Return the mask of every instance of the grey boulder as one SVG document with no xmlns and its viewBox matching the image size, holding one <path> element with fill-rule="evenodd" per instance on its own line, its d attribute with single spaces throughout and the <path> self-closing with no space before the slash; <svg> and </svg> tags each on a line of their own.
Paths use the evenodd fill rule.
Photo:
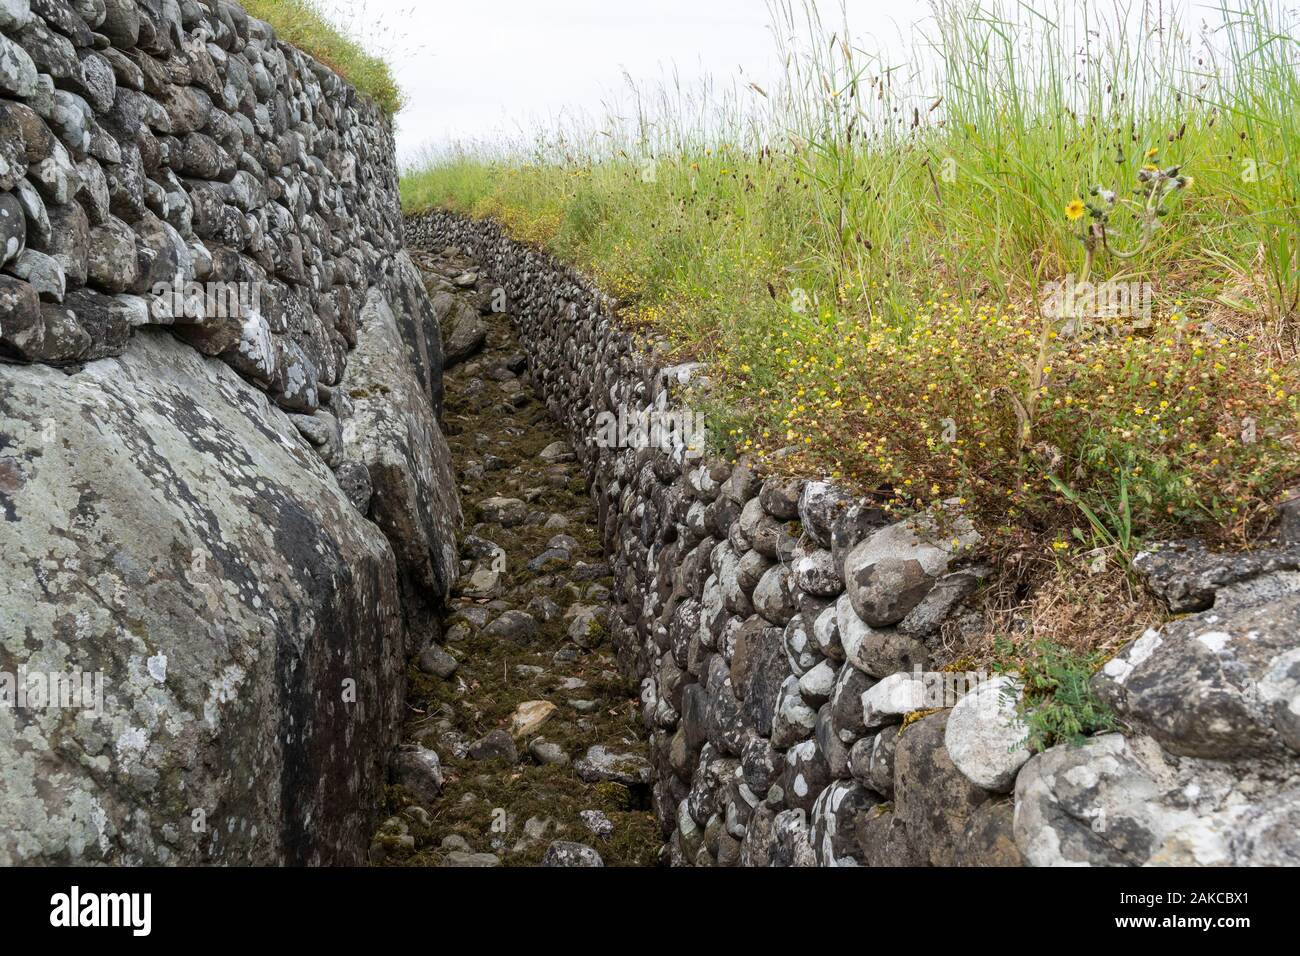
<svg viewBox="0 0 1300 956">
<path fill-rule="evenodd" d="M 486 340 L 487 326 L 477 311 L 461 298 L 444 292 L 436 295 L 432 301 L 443 330 L 443 368 L 449 369 L 463 362 L 481 350 Z"/>
<path fill-rule="evenodd" d="M 409 362 L 393 359 L 406 353 L 396 317 L 385 296 L 373 289 L 362 311 L 363 321 L 341 387 L 352 395 L 353 410 L 343 423 L 343 456 L 366 465 L 371 487 L 370 516 L 392 543 L 399 561 L 406 600 L 413 609 L 438 605 L 449 596 L 458 572 L 454 541 L 461 519 L 448 446 L 437 422 L 425 388 Z"/>
<path fill-rule="evenodd" d="M 406 644 L 393 554 L 383 535 L 348 503 L 327 467 L 298 441 L 288 418 L 224 364 L 204 358 L 163 332 L 143 330 L 119 358 L 96 361 L 71 375 L 44 366 L 10 367 L 0 379 L 0 429 L 10 442 L 0 465 L 0 606 L 4 634 L 27 636 L 0 644 L 0 672 L 51 667 L 104 675 L 101 712 L 36 711 L 19 719 L 13 710 L 0 708 L 0 863 L 360 863 L 401 718 Z"/>
<path fill-rule="evenodd" d="M 405 787 L 412 795 L 427 803 L 431 803 L 440 795 L 444 781 L 444 777 L 440 761 L 435 751 L 419 746 L 400 749 L 394 762 L 393 773 L 394 781 L 397 785 Z"/>
<path fill-rule="evenodd" d="M 1020 768 L 1032 756 L 1027 746 L 1028 729 L 1017 714 L 1017 704 L 1021 691 L 1014 678 L 999 676 L 982 682 L 960 699 L 950 712 L 945 734 L 945 746 L 952 762 L 971 782 L 986 790 L 1003 793 L 1010 791 Z"/>
<path fill-rule="evenodd" d="M 1056 746 L 1032 758 L 1021 771 L 1016 783 L 1015 841 L 1029 865 L 1197 865 L 1300 865 L 1300 786 L 1290 774 L 1265 767 L 1246 769 L 1228 762 L 1171 757 L 1151 737 L 1112 734 L 1090 739 L 1081 746 Z"/>
<path fill-rule="evenodd" d="M 637 754 L 613 752 L 602 745 L 596 745 L 589 748 L 584 756 L 575 762 L 575 770 L 580 778 L 586 782 L 612 781 L 626 786 L 649 785 L 653 777 L 652 768 L 645 758 Z"/>
<path fill-rule="evenodd" d="M 843 574 L 847 593 L 858 616 L 872 628 L 887 627 L 903 620 L 927 595 L 941 576 L 946 573 L 955 552 L 975 545 L 980 539 L 969 520 L 959 516 L 943 516 L 956 524 L 952 529 L 942 527 L 934 517 L 924 513 L 874 532 L 845 556 Z"/>
<path fill-rule="evenodd" d="M 1124 648 L 1093 679 L 1094 690 L 1126 721 L 1150 734 L 1172 753 L 1208 758 L 1231 759 L 1245 755 L 1294 757 L 1300 750 L 1300 582 L 1287 578 L 1286 585 L 1293 589 L 1286 597 L 1236 608 L 1230 591 L 1221 591 L 1214 609 L 1171 622 L 1159 630 L 1150 630 Z"/>
<path fill-rule="evenodd" d="M 973 784 L 955 767 L 944 745 L 945 729 L 949 714 L 941 712 L 911 723 L 895 740 L 895 816 L 905 829 L 909 842 L 923 860 L 934 866 L 950 866 L 955 864 L 955 848 L 973 812 L 989 798 L 989 793 Z"/>
</svg>

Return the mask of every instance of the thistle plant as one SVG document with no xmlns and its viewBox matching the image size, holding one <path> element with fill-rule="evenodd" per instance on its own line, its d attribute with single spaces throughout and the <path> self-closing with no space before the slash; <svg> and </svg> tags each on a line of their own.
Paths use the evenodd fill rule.
<svg viewBox="0 0 1300 956">
<path fill-rule="evenodd" d="M 1131 191 L 1131 198 L 1120 199 L 1116 190 L 1094 185 L 1089 192 L 1091 202 L 1075 199 L 1066 205 L 1065 214 L 1068 221 L 1081 223 L 1077 237 L 1084 247 L 1085 253 L 1080 282 L 1088 281 L 1099 250 L 1121 260 L 1134 259 L 1150 248 L 1158 229 L 1160 219 L 1168 214 L 1167 201 L 1176 192 L 1192 185 L 1192 178 L 1182 175 L 1180 165 L 1175 165 L 1162 169 L 1159 165 L 1158 149 L 1153 147 L 1146 152 L 1144 164 L 1137 174 L 1137 183 Z M 1138 236 L 1127 249 L 1112 242 L 1111 219 L 1117 212 L 1126 208 L 1137 222 Z M 1118 166 L 1126 162 L 1122 147 L 1117 147 L 1115 161 Z"/>
<path fill-rule="evenodd" d="M 1103 253 L 1120 260 L 1133 260 L 1152 247 L 1162 219 L 1169 213 L 1168 201 L 1173 194 L 1192 185 L 1193 179 L 1182 174 L 1179 164 L 1161 169 L 1157 147 L 1146 151 L 1129 198 L 1120 198 L 1116 189 L 1095 185 L 1089 190 L 1090 201 L 1074 198 L 1065 206 L 1064 214 L 1074 236 L 1084 248 L 1084 260 L 1078 281 L 1080 285 L 1090 282 L 1099 255 Z M 1071 314 L 1054 314 L 1046 309 L 1040 309 L 1041 320 L 1035 355 L 1023 363 L 1028 375 L 1023 393 L 1018 396 L 1009 390 L 1018 427 L 1018 451 L 1022 458 L 1033 445 L 1033 432 L 1038 400 L 1045 390 L 1047 377 L 1050 372 L 1054 342 L 1059 338 L 1060 326 L 1073 322 L 1080 329 L 1085 319 L 1081 305 Z M 1126 247 L 1120 242 L 1111 221 L 1122 211 L 1128 211 L 1136 222 L 1137 236 Z M 1037 450 L 1046 461 L 1060 461 L 1058 449 L 1046 446 Z M 1126 160 L 1121 146 L 1116 148 L 1115 163 L 1122 166 Z"/>
</svg>

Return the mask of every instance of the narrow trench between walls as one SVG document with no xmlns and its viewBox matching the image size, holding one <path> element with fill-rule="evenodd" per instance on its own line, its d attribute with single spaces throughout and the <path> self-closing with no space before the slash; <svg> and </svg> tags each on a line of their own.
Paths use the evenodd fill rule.
<svg viewBox="0 0 1300 956">
<path fill-rule="evenodd" d="M 981 589 L 991 576 L 980 536 L 952 502 L 904 519 L 813 475 L 759 474 L 751 464 L 657 446 L 655 425 L 693 426 L 681 387 L 709 379 L 701 364 L 667 366 L 621 327 L 614 303 L 580 274 L 485 222 L 439 213 L 403 219 L 391 121 L 373 101 L 228 0 L 0 3 L 0 425 L 0 676 L 35 673 L 48 705 L 0 706 L 0 864 L 831 865 L 1300 864 L 1300 500 L 1282 503 L 1274 535 L 1244 554 L 1215 554 L 1200 542 L 1147 543 L 1132 568 L 1170 618 L 1128 641 L 1099 672 L 1073 671 L 1078 697 L 1106 705 L 1120 730 L 1030 753 L 1015 681 L 947 671 L 946 637 L 982 626 Z M 85 677 L 104 692 L 74 718 L 49 689 Z"/>
<path fill-rule="evenodd" d="M 508 313 L 492 309 L 494 285 L 478 264 L 460 253 L 413 251 L 439 315 L 457 331 L 446 339 L 443 420 L 466 516 L 460 540 L 461 578 L 442 622 L 441 640 L 423 651 L 409 666 L 408 717 L 396 761 L 386 815 L 371 846 L 371 862 L 457 866 L 560 864 L 652 865 L 660 861 L 663 842 L 651 810 L 652 769 L 635 684 L 619 674 L 607 631 L 613 585 L 586 479 L 561 426 L 533 393 L 527 361 Z"/>
<path fill-rule="evenodd" d="M 583 299 L 583 285 L 549 261 L 494 257 L 491 247 L 456 231 L 457 219 L 436 217 L 407 223 L 408 242 L 444 329 L 445 402 L 443 418 L 465 516 L 460 573 L 440 634 L 409 667 L 408 713 L 384 816 L 370 850 L 372 863 L 446 866 L 555 865 L 805 865 L 860 862 L 863 841 L 881 848 L 872 863 L 953 862 L 1020 862 L 1010 835 L 1010 800 L 981 791 L 935 761 L 944 736 L 944 717 L 910 731 L 919 748 L 911 768 L 940 791 L 939 771 L 950 771 L 949 797 L 972 808 L 987 803 L 974 838 L 953 822 L 926 850 L 915 850 L 892 824 L 894 742 L 901 713 L 886 715 L 883 728 L 864 726 L 860 696 L 876 682 L 866 671 L 828 659 L 815 648 L 810 623 L 843 589 L 833 569 L 821 567 L 793 593 L 785 581 L 794 564 L 803 485 L 629 441 L 601 425 L 655 405 L 672 381 L 685 381 L 696 369 L 648 370 L 599 299 Z M 924 659 L 923 640 L 899 641 L 873 670 L 883 676 Z M 837 555 L 885 522 L 876 511 L 855 514 L 841 536 Z M 945 579 L 946 610 L 969 593 L 976 576 L 958 569 Z M 850 769 L 849 751 L 860 738 L 858 777 Z"/>
<path fill-rule="evenodd" d="M 820 654 L 806 620 L 835 607 L 838 574 L 823 566 L 793 594 L 784 581 L 794 562 L 803 482 L 761 478 L 752 470 L 628 442 L 597 440 L 607 419 L 665 404 L 668 382 L 687 380 L 695 368 L 647 369 L 600 299 L 588 299 L 578 278 L 519 245 L 507 264 L 452 216 L 408 221 L 408 242 L 444 328 L 445 425 L 465 514 L 459 579 L 436 641 L 409 666 L 408 714 L 384 817 L 371 847 L 372 863 L 462 866 L 520 865 L 803 865 L 859 863 L 864 842 L 879 847 L 874 863 L 1020 863 L 1010 834 L 1011 802 L 967 783 L 941 756 L 946 714 L 911 732 L 918 787 L 944 790 L 938 773 L 950 772 L 943 800 L 983 811 L 970 838 L 960 811 L 927 848 L 915 849 L 892 822 L 894 743 L 902 710 L 865 727 L 860 696 L 876 682 L 867 672 Z M 885 522 L 875 510 L 853 513 L 837 541 L 836 557 Z M 924 658 L 923 641 L 899 641 L 876 673 L 904 670 Z M 958 569 L 945 578 L 946 611 L 969 594 L 977 576 Z M 802 516 L 830 531 L 830 513 L 843 502 L 828 496 L 823 517 Z M 849 752 L 856 740 L 868 742 L 851 773 Z"/>
<path fill-rule="evenodd" d="M 1127 645 L 1091 683 L 1124 730 L 1031 753 L 1017 708 L 1018 681 L 942 670 L 944 628 L 977 626 L 983 564 L 978 531 L 957 510 L 898 519 L 824 481 L 758 473 L 750 464 L 662 446 L 610 423 L 675 410 L 681 386 L 708 373 L 700 364 L 656 367 L 619 323 L 612 302 L 577 272 L 510 238 L 494 223 L 434 213 L 406 221 L 406 236 L 443 326 L 447 393 L 444 420 L 465 512 L 460 575 L 441 634 L 409 667 L 408 719 L 371 860 L 391 864 L 506 865 L 843 866 L 1274 863 L 1296 857 L 1296 740 L 1284 710 L 1256 700 L 1229 672 L 1254 672 L 1281 708 L 1288 696 L 1299 588 L 1300 540 L 1285 534 L 1249 561 L 1217 556 L 1185 544 L 1144 554 L 1137 570 L 1169 608 L 1189 613 Z M 1215 677 L 1195 657 L 1201 644 L 1217 655 Z"/>
</svg>

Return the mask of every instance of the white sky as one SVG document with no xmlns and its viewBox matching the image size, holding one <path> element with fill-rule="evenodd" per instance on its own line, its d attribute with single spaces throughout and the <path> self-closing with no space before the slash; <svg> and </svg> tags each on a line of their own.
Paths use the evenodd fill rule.
<svg viewBox="0 0 1300 956">
<path fill-rule="evenodd" d="M 685 86 L 693 86 L 705 75 L 729 81 L 741 72 L 760 83 L 775 70 L 774 47 L 765 0 L 463 0 L 453 3 L 431 0 L 322 0 L 323 9 L 335 20 L 392 63 L 410 104 L 396 118 L 399 161 L 409 161 L 423 145 L 436 145 L 519 130 L 568 110 L 600 115 L 602 101 L 625 87 L 624 71 L 639 81 L 654 82 L 676 68 Z M 896 37 L 929 11 L 927 0 L 846 0 L 854 36 L 879 32 L 882 37 Z M 821 3 L 828 22 L 839 22 L 839 0 Z"/>
<path fill-rule="evenodd" d="M 602 103 L 627 90 L 624 74 L 652 88 L 676 70 L 683 87 L 693 88 L 707 75 L 728 86 L 740 76 L 766 86 L 780 73 L 766 0 L 372 0 L 318 0 L 329 17 L 391 63 L 409 104 L 397 117 L 398 159 L 405 164 L 423 149 L 468 140 L 493 140 L 546 124 L 564 114 L 603 115 Z M 917 25 L 930 22 L 930 0 L 842 0 L 854 46 L 883 52 L 893 64 L 902 59 Z M 1221 0 L 1150 0 L 1167 14 L 1174 6 L 1198 21 Z M 816 0 L 824 21 L 832 30 L 841 23 L 841 0 Z M 803 0 L 780 0 L 800 9 Z"/>
</svg>

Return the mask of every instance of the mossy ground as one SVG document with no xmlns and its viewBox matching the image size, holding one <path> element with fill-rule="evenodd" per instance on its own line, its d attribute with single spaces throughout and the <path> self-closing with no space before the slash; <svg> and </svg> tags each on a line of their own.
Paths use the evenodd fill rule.
<svg viewBox="0 0 1300 956">
<path fill-rule="evenodd" d="M 556 651 L 569 643 L 564 615 L 540 623 L 538 635 L 523 643 L 489 636 L 481 626 L 458 626 L 489 602 L 457 599 L 444 622 L 447 649 L 460 661 L 458 671 L 446 681 L 410 665 L 406 741 L 422 743 L 439 753 L 445 777 L 442 795 L 432 804 L 423 804 L 402 787 L 388 787 L 385 818 L 400 817 L 414 841 L 413 851 L 380 834 L 376 839 L 388 847 L 386 865 L 439 865 L 448 857 L 442 841 L 458 835 L 475 851 L 495 853 L 505 865 L 537 865 L 553 839 L 573 840 L 595 847 L 607 865 L 655 865 L 663 842 L 649 804 L 648 788 L 581 780 L 571 765 L 541 766 L 528 756 L 529 738 L 516 738 L 520 762 L 473 760 L 447 746 L 448 730 L 469 742 L 508 725 L 518 705 L 529 700 L 549 700 L 558 710 L 536 733 L 577 759 L 596 743 L 620 752 L 646 753 L 637 689 L 618 675 L 603 626 L 593 629 L 594 647 L 570 660 L 556 659 Z M 538 457 L 543 448 L 564 437 L 542 404 L 534 399 L 508 413 L 486 372 L 519 350 L 508 316 L 491 314 L 485 352 L 447 375 L 445 426 L 459 478 L 467 532 L 495 542 L 507 552 L 502 603 L 523 610 L 535 598 L 549 598 L 564 611 L 576 603 L 603 605 L 599 589 L 613 586 L 608 575 L 573 582 L 568 572 L 579 562 L 598 567 L 604 560 L 593 506 L 578 464 L 548 465 Z M 528 523 L 508 528 L 482 522 L 479 502 L 495 495 L 528 500 L 530 510 L 566 516 L 568 523 L 561 529 Z M 560 532 L 579 541 L 570 563 L 530 570 L 527 565 Z M 602 810 L 614 827 L 611 835 L 601 838 L 589 831 L 578 815 L 585 810 Z M 504 467 L 480 473 L 464 467 L 489 453 L 504 460 Z M 524 824 L 532 818 L 552 821 L 541 839 L 525 839 Z M 491 402 L 475 399 L 474 378 L 483 380 Z M 561 683 L 575 677 L 586 685 L 566 690 Z M 570 701 L 590 701 L 581 712 Z M 519 667 L 541 668 L 541 673 L 520 672 Z"/>
</svg>

